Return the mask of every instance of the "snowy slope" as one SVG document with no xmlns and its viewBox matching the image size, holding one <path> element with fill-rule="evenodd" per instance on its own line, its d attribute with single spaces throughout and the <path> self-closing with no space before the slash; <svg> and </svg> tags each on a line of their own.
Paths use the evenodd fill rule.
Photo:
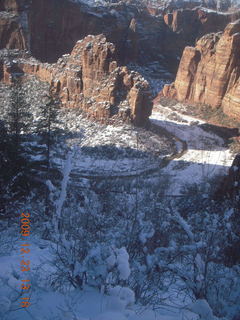
<svg viewBox="0 0 240 320">
<path fill-rule="evenodd" d="M 83 291 L 74 289 L 69 292 L 64 292 L 53 291 L 50 287 L 51 274 L 56 269 L 52 263 L 54 252 L 53 253 L 54 245 L 48 241 L 40 239 L 37 235 L 32 235 L 29 242 L 31 247 L 31 252 L 29 257 L 31 260 L 31 282 L 32 286 L 31 295 L 31 306 L 27 309 L 19 308 L 20 282 L 22 275 L 20 271 L 20 261 L 19 246 L 21 242 L 20 238 L 12 236 L 17 229 L 12 228 L 2 234 L 2 238 L 9 237 L 9 232 L 11 233 L 11 242 L 5 248 L 4 252 L 1 252 L 0 263 L 1 274 L 0 281 L 1 285 L 0 292 L 1 301 L 0 304 L 1 308 L 0 312 L 1 320 L 95 320 L 180 320 L 185 313 L 174 309 L 170 310 L 164 308 L 159 311 L 153 311 L 149 308 L 145 308 L 139 305 L 134 303 L 134 299 L 125 292 L 115 291 L 107 295 L 102 293 L 95 289 L 90 287 L 85 287 Z M 11 255 L 7 251 L 11 248 Z M 124 302 L 127 296 L 127 304 Z M 189 314 L 186 310 L 185 315 Z"/>
<path fill-rule="evenodd" d="M 182 156 L 170 162 L 168 166 L 162 170 L 167 173 L 172 177 L 167 194 L 179 195 L 184 186 L 188 184 L 194 183 L 198 184 L 203 182 L 207 182 L 215 176 L 227 174 L 228 170 L 232 163 L 234 157 L 225 145 L 223 139 L 222 139 L 213 133 L 206 132 L 201 126 L 205 122 L 182 114 L 180 110 L 184 111 L 184 106 L 179 103 L 174 111 L 170 107 L 157 106 L 151 116 L 151 121 L 157 125 L 163 127 L 180 139 L 187 145 L 187 148 Z"/>
</svg>

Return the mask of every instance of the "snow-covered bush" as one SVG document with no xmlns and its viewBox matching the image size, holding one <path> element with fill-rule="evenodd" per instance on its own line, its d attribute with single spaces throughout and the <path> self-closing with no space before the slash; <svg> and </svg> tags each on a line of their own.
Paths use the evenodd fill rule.
<svg viewBox="0 0 240 320">
<path fill-rule="evenodd" d="M 148 255 L 149 264 L 158 271 L 165 274 L 164 279 L 170 278 L 172 280 L 170 285 L 177 291 L 188 296 L 188 299 L 195 300 L 204 299 L 209 305 L 215 315 L 220 317 L 232 315 L 237 311 L 237 301 L 240 297 L 239 292 L 238 267 L 229 269 L 223 265 L 223 252 L 233 234 L 232 232 L 233 228 L 230 219 L 231 215 L 227 214 L 229 211 L 226 206 L 218 207 L 212 203 L 208 208 L 201 212 L 196 212 L 194 207 L 192 212 L 185 213 L 185 218 L 181 215 L 176 207 L 170 207 L 165 209 L 165 221 L 166 225 L 170 226 L 168 233 L 168 244 L 156 247 L 152 253 Z M 231 312 L 229 310 L 229 305 L 233 306 Z M 218 208 L 218 212 L 214 211 Z"/>
<path fill-rule="evenodd" d="M 7 317 L 9 313 L 11 306 L 11 301 L 5 296 L 0 296 L 0 315 L 2 320 L 8 319 L 7 318 Z"/>
<path fill-rule="evenodd" d="M 68 240 L 64 237 L 57 243 L 56 258 L 53 264 L 57 266 L 57 271 L 51 277 L 53 287 L 62 290 L 70 289 L 71 287 L 76 288 L 80 288 L 82 289 L 85 284 L 95 287 L 102 291 L 106 292 L 108 288 L 120 284 L 126 284 L 130 275 L 129 258 L 127 251 L 124 247 L 119 249 L 110 247 L 103 243 L 89 242 L 85 242 L 86 246 L 84 249 L 81 240 Z"/>
</svg>

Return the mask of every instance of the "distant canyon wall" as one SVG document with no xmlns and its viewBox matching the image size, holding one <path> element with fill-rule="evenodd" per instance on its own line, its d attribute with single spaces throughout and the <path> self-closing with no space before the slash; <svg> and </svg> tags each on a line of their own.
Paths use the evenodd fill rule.
<svg viewBox="0 0 240 320">
<path fill-rule="evenodd" d="M 240 13 L 222 14 L 198 8 L 192 9 L 182 9 L 176 10 L 169 14 L 154 12 L 149 8 L 123 3 L 113 4 L 106 7 L 98 7 L 92 8 L 82 3 L 76 3 L 66 0 L 2 0 L 0 7 L 0 33 L 1 47 L 23 49 L 29 50 L 34 57 L 44 62 L 56 62 L 59 57 L 66 53 L 70 53 L 76 42 L 88 35 L 104 34 L 109 42 L 115 43 L 117 58 L 122 65 L 131 62 L 143 64 L 150 61 L 165 61 L 170 67 L 176 68 L 180 57 L 185 46 L 194 44 L 196 39 L 207 33 L 221 31 L 230 22 L 240 17 Z"/>
</svg>

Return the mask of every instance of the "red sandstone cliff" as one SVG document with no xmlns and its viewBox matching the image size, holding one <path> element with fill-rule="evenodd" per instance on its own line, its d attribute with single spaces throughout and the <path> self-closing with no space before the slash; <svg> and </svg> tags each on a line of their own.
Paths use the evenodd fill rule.
<svg viewBox="0 0 240 320">
<path fill-rule="evenodd" d="M 57 63 L 53 64 L 42 63 L 32 58 L 15 58 L 14 62 L 3 58 L 0 62 L 0 79 L 6 83 L 11 83 L 11 73 L 21 73 L 29 75 L 37 76 L 40 80 L 48 82 L 61 99 L 63 107 L 78 107 L 82 109 L 91 117 L 106 122 L 111 119 L 120 118 L 123 120 L 131 121 L 138 125 L 144 125 L 151 113 L 152 105 L 149 86 L 147 82 L 138 73 L 128 70 L 127 67 L 119 67 L 116 61 L 116 51 L 115 46 L 111 43 L 107 42 L 105 36 L 99 35 L 97 36 L 88 36 L 82 40 L 77 42 L 70 55 L 66 55 L 59 59 Z"/>
<path fill-rule="evenodd" d="M 209 34 L 201 38 L 197 43 L 195 48 L 191 47 L 186 47 L 183 53 L 175 81 L 172 85 L 165 85 L 162 94 L 169 97 L 182 101 L 204 104 L 216 108 L 222 107 L 224 112 L 230 116 L 240 119 L 240 40 L 240 19 L 235 22 L 228 24 L 223 33 L 213 34 Z"/>
</svg>

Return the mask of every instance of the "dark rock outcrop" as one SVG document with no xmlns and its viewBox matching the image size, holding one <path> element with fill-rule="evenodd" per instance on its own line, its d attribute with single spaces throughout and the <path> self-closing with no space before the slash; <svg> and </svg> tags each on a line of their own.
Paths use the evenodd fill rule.
<svg viewBox="0 0 240 320">
<path fill-rule="evenodd" d="M 237 201 L 240 209 L 240 197 L 239 199 L 240 193 L 240 154 L 237 154 L 235 157 L 231 167 L 230 167 L 228 175 L 225 180 L 224 187 L 224 192 L 233 200 Z"/>
</svg>

